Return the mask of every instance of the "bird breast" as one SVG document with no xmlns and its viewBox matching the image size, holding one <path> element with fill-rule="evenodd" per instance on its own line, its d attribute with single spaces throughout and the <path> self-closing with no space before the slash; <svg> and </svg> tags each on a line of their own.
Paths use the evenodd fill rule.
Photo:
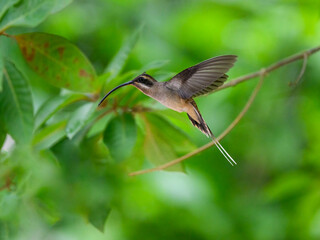
<svg viewBox="0 0 320 240">
<path fill-rule="evenodd" d="M 176 91 L 173 91 L 165 87 L 160 87 L 157 89 L 153 89 L 156 90 L 147 95 L 161 103 L 163 105 L 169 108 L 178 112 L 188 112 L 190 105 L 186 100 L 181 98 Z"/>
</svg>

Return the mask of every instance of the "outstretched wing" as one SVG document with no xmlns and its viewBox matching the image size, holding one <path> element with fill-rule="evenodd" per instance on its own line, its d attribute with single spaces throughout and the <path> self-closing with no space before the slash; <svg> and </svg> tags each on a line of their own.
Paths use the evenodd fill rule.
<svg viewBox="0 0 320 240">
<path fill-rule="evenodd" d="M 236 60 L 237 56 L 233 55 L 223 55 L 206 60 L 194 66 L 188 68 L 179 73 L 170 80 L 164 84 L 169 88 L 178 92 L 182 98 L 187 99 L 209 92 L 222 85 L 227 78 L 226 72 L 231 68 Z"/>
</svg>

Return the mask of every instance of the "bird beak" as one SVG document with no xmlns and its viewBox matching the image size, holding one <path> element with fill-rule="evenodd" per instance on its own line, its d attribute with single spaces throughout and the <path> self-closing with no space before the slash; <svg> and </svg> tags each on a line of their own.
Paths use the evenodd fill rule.
<svg viewBox="0 0 320 240">
<path fill-rule="evenodd" d="M 99 103 L 98 106 L 100 106 L 100 105 L 111 93 L 120 88 L 124 86 L 126 86 L 131 84 L 135 81 L 132 80 L 132 81 L 127 82 L 120 85 L 116 87 L 107 93 L 102 99 Z"/>
</svg>

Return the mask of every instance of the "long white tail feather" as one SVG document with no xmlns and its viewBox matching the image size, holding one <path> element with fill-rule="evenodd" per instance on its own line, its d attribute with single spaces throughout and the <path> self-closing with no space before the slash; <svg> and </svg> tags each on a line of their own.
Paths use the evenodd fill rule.
<svg viewBox="0 0 320 240">
<path fill-rule="evenodd" d="M 228 161 L 233 167 L 233 164 L 237 165 L 236 161 L 234 160 L 222 146 L 212 133 L 210 135 L 211 139 L 217 144 L 215 144 L 224 157 L 225 157 Z"/>
<path fill-rule="evenodd" d="M 230 160 L 225 154 L 223 150 L 222 150 L 218 144 L 218 142 L 214 141 L 216 144 L 215 143 L 216 146 L 222 154 L 232 166 L 233 166 L 232 160 L 231 162 Z"/>
<path fill-rule="evenodd" d="M 233 167 L 234 163 L 236 166 L 237 164 L 234 160 L 227 152 L 222 146 L 216 138 L 212 133 L 208 126 L 203 119 L 196 106 L 195 101 L 192 105 L 194 110 L 197 115 L 199 123 L 195 125 L 198 127 L 198 128 L 215 142 L 215 144 L 224 157 L 228 160 L 228 161 Z M 188 115 L 191 121 L 195 121 L 194 120 Z M 195 124 L 194 122 L 193 124 Z"/>
</svg>

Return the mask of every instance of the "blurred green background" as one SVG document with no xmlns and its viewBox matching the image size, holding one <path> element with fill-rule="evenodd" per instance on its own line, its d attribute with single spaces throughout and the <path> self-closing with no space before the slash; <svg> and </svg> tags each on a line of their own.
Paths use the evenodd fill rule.
<svg viewBox="0 0 320 240">
<path fill-rule="evenodd" d="M 36 146 L 16 144 L 9 149 L 2 149 L 0 157 L 0 188 L 10 179 L 11 183 L 0 190 L 0 239 L 238 239 L 320 239 L 320 123 L 320 54 L 311 55 L 301 83 L 293 87 L 288 85 L 298 77 L 302 64 L 301 60 L 276 70 L 268 75 L 254 103 L 241 121 L 221 142 L 239 164 L 232 168 L 215 146 L 183 162 L 184 172 L 164 171 L 133 177 L 127 177 L 128 172 L 150 167 L 183 155 L 209 142 L 208 138 L 190 124 L 187 116 L 167 110 L 132 87 L 123 88 L 108 101 L 106 109 L 112 104 L 120 109 L 109 113 L 103 113 L 97 123 L 85 122 L 74 136 L 64 132 L 48 145 Z M 238 61 L 228 74 L 232 79 L 258 70 L 288 56 L 319 45 L 320 41 L 320 2 L 316 0 L 237 1 L 233 0 L 169 0 L 158 1 L 136 0 L 75 0 L 71 4 L 47 18 L 36 27 L 19 26 L 5 31 L 12 35 L 29 32 L 43 32 L 62 36 L 77 46 L 91 61 L 98 75 L 105 81 L 104 70 L 122 47 L 137 41 L 115 83 L 105 82 L 100 96 L 117 84 L 151 68 L 150 63 L 161 68 L 147 71 L 158 79 L 165 80 L 182 70 L 210 57 L 226 54 L 238 54 Z M 219 135 L 236 117 L 247 101 L 258 80 L 253 79 L 235 87 L 196 99 L 200 110 L 215 135 Z M 51 98 L 63 96 L 65 90 L 51 86 L 27 68 L 15 42 L 0 35 L 0 45 L 3 55 L 14 60 L 16 65 L 27 77 L 32 95 L 34 114 Z M 44 126 L 75 116 L 91 114 L 84 102 L 79 101 L 69 105 L 53 114 Z M 154 110 L 143 114 L 122 113 L 122 106 L 147 106 Z M 118 138 L 117 131 L 133 123 L 134 134 Z M 0 129 L 3 137 L 8 132 L 4 129 Z M 105 110 L 93 109 L 98 114 Z M 92 106 L 99 103 L 95 98 Z M 159 146 L 150 146 L 150 141 Z"/>
</svg>

